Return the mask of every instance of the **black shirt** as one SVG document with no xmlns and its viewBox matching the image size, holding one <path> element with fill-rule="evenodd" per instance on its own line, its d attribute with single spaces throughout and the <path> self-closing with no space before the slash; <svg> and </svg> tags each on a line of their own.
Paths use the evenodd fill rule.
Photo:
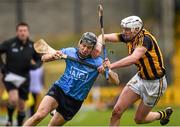
<svg viewBox="0 0 180 127">
<path fill-rule="evenodd" d="M 28 39 L 26 43 L 27 44 L 23 44 L 21 40 L 20 40 L 16 37 L 15 37 L 0 44 L 0 54 L 1 54 L 5 53 L 6 55 L 5 63 L 2 63 L 2 59 L 0 56 L 1 61 L 1 65 L 4 64 L 7 71 L 10 72 L 29 78 L 29 70 L 31 69 L 35 69 L 41 65 L 41 60 L 39 54 L 36 53 L 33 46 L 33 42 L 32 41 Z M 34 65 L 31 64 L 31 59 L 35 60 L 36 62 L 36 64 Z"/>
</svg>

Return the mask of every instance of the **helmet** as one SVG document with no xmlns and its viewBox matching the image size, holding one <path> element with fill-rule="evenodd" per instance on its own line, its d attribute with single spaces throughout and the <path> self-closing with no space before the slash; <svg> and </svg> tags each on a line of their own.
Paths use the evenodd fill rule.
<svg viewBox="0 0 180 127">
<path fill-rule="evenodd" d="M 122 28 L 130 28 L 132 33 L 133 32 L 134 32 L 136 28 L 138 28 L 138 32 L 142 29 L 143 25 L 143 23 L 141 19 L 137 16 L 130 16 L 128 17 L 127 17 L 121 20 L 121 24 Z"/>
<path fill-rule="evenodd" d="M 80 44 L 83 42 L 89 45 L 92 45 L 94 47 L 96 45 L 97 41 L 97 36 L 93 33 L 91 32 L 87 32 L 83 34 L 80 40 Z"/>
</svg>

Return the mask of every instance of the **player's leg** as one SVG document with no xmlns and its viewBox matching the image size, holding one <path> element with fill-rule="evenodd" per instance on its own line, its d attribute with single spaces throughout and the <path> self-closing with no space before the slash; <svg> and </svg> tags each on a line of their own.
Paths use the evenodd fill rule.
<svg viewBox="0 0 180 127">
<path fill-rule="evenodd" d="M 140 102 L 142 103 L 140 103 L 136 112 L 135 118 L 134 118 L 136 123 L 139 124 L 149 123 L 159 119 L 160 118 L 160 114 L 157 112 L 151 112 L 152 108 L 153 107 L 145 105 L 143 101 Z"/>
<path fill-rule="evenodd" d="M 144 104 L 142 101 L 138 107 L 135 117 L 135 121 L 137 124 L 141 124 L 148 123 L 152 122 L 156 120 L 160 120 L 161 125 L 165 125 L 169 122 L 170 116 L 171 116 L 173 111 L 171 107 L 169 107 L 164 110 L 155 112 L 151 112 L 152 108 L 152 107 L 145 105 Z"/>
<path fill-rule="evenodd" d="M 38 109 L 36 113 L 24 123 L 24 126 L 32 126 L 36 125 L 43 119 L 47 116 L 49 112 L 50 112 L 54 109 L 57 108 L 58 104 L 56 100 L 52 97 L 48 95 L 46 95 L 41 102 Z"/>
<path fill-rule="evenodd" d="M 160 112 L 160 123 L 161 125 L 165 125 L 169 123 L 171 115 L 172 115 L 173 111 L 174 110 L 170 107 L 168 107 L 164 110 L 158 111 L 159 114 Z"/>
<path fill-rule="evenodd" d="M 110 125 L 115 126 L 119 125 L 120 123 L 120 119 L 124 111 L 136 101 L 141 98 L 140 97 L 139 95 L 140 93 L 139 89 L 140 81 L 140 77 L 139 79 L 138 74 L 136 74 L 127 84 L 122 91 L 119 97 L 117 102 L 116 103 L 112 112 L 112 116 L 110 121 Z"/>
<path fill-rule="evenodd" d="M 152 109 L 158 101 L 162 95 L 165 91 L 167 87 L 167 83 L 165 77 L 162 78 L 162 79 L 150 81 L 142 80 L 142 84 L 141 86 L 143 90 L 141 93 L 142 100 L 139 106 L 138 107 L 135 118 L 136 123 L 139 124 L 153 122 L 153 121 L 161 119 L 161 122 L 165 124 L 167 124 L 169 121 L 170 116 L 172 113 L 172 109 L 170 108 L 168 108 L 163 111 L 155 112 L 151 112 Z"/>
<path fill-rule="evenodd" d="M 63 117 L 59 112 L 56 111 L 53 116 L 48 125 L 49 126 L 61 126 L 65 124 L 66 123 L 66 119 L 65 121 Z"/>
<path fill-rule="evenodd" d="M 172 115 L 173 111 L 174 110 L 170 107 L 167 108 L 163 110 L 157 112 L 160 113 L 160 123 L 161 125 L 165 125 L 169 123 L 171 115 Z M 166 78 L 165 77 L 161 78 L 163 79 L 163 82 L 162 83 L 164 88 L 165 86 L 164 91 L 162 89 L 163 94 L 167 86 Z"/>
<path fill-rule="evenodd" d="M 66 122 L 72 119 L 79 110 L 81 108 L 83 101 L 77 100 L 76 100 L 73 98 L 65 94 L 62 89 L 58 86 L 54 85 L 54 88 L 57 90 L 56 93 L 57 96 L 56 97 L 59 105 L 58 106 L 56 109 L 55 113 L 52 114 L 54 114 L 52 119 L 49 124 L 49 126 L 52 125 L 50 126 L 54 125 L 52 126 L 62 125 Z M 49 95 L 53 94 L 49 92 Z"/>
<path fill-rule="evenodd" d="M 132 91 L 130 87 L 129 86 L 125 86 L 120 95 L 117 102 L 114 107 L 114 109 L 113 109 L 111 118 L 110 122 L 110 126 L 118 126 L 120 123 L 120 119 L 123 113 L 126 109 L 137 101 L 140 97 L 139 95 Z"/>
</svg>

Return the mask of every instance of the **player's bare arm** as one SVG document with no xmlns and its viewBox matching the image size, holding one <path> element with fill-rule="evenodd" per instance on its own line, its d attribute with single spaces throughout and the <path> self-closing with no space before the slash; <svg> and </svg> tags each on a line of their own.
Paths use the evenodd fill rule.
<svg viewBox="0 0 180 127">
<path fill-rule="evenodd" d="M 116 73 L 110 69 L 109 70 L 109 82 L 115 84 L 115 85 L 119 85 L 120 83 L 119 77 L 117 73 Z"/>
<path fill-rule="evenodd" d="M 59 50 L 55 50 L 57 51 L 53 53 L 48 53 L 43 55 L 41 59 L 43 62 L 47 62 L 57 60 L 61 58 L 62 54 L 63 53 Z"/>
<path fill-rule="evenodd" d="M 94 58 L 98 56 L 100 56 L 102 48 L 102 35 L 99 35 L 97 41 L 96 47 L 94 49 L 92 53 L 91 53 Z M 112 42 L 114 43 L 119 42 L 119 39 L 116 33 L 112 33 L 110 34 L 104 34 L 104 37 L 105 41 Z"/>
<path fill-rule="evenodd" d="M 146 53 L 147 49 L 145 47 L 141 46 L 142 47 L 137 47 L 132 54 L 120 60 L 109 65 L 108 64 L 109 68 L 113 69 L 123 67 L 129 66 L 135 63 Z"/>
<path fill-rule="evenodd" d="M 102 49 L 102 43 L 101 42 L 97 42 L 97 43 L 91 54 L 93 58 L 95 58 L 99 56 L 100 56 Z"/>
<path fill-rule="evenodd" d="M 104 34 L 104 37 L 105 41 L 112 42 L 114 43 L 115 41 L 115 43 L 118 42 L 119 42 L 119 37 L 118 39 L 117 33 L 111 33 L 109 34 Z M 102 42 L 102 35 L 99 35 L 98 38 L 98 42 Z"/>
</svg>

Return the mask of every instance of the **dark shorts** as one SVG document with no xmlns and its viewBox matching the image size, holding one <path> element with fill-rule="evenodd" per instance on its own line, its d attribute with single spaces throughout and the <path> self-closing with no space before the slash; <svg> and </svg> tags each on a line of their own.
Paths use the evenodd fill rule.
<svg viewBox="0 0 180 127">
<path fill-rule="evenodd" d="M 54 98 L 58 103 L 58 108 L 57 106 L 56 111 L 60 113 L 66 121 L 67 121 L 73 118 L 73 117 L 79 110 L 80 109 L 83 102 L 84 101 L 75 100 L 75 99 L 71 97 L 66 95 L 59 86 L 55 85 L 53 85 L 49 90 L 47 94 L 48 95 Z"/>
<path fill-rule="evenodd" d="M 18 88 L 12 83 L 11 82 L 7 82 L 3 80 L 5 87 L 8 92 L 11 90 L 17 89 L 18 91 L 19 98 L 23 100 L 27 100 L 28 99 L 29 89 L 29 80 L 27 80 Z"/>
</svg>

